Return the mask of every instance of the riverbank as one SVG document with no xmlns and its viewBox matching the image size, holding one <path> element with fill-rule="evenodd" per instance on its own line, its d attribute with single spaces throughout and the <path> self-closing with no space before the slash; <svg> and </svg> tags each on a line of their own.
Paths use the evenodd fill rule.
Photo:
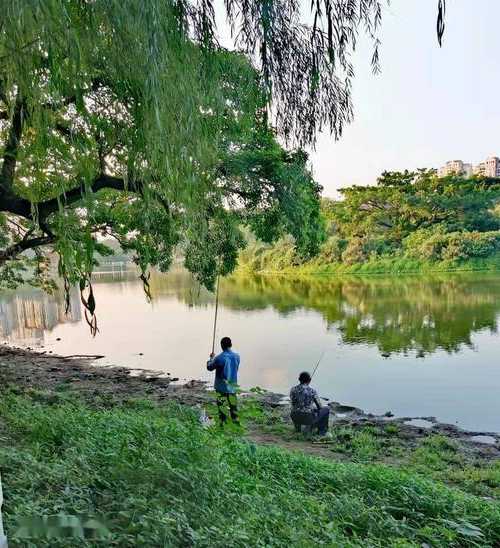
<svg viewBox="0 0 500 548">
<path fill-rule="evenodd" d="M 19 516 L 37 513 L 54 514 L 59 512 L 103 516 L 113 534 L 109 546 L 249 546 L 300 546 L 315 543 L 348 546 L 411 546 L 494 545 L 500 541 L 500 472 L 498 447 L 470 440 L 471 433 L 436 423 L 430 428 L 407 424 L 405 419 L 370 416 L 355 408 L 329 403 L 337 414 L 333 427 L 333 440 L 321 444 L 294 434 L 288 420 L 288 410 L 278 395 L 256 391 L 240 397 L 244 432 L 201 427 L 196 408 L 197 404 L 214 414 L 213 396 L 196 380 L 181 386 L 168 375 L 91 365 L 89 359 L 62 357 L 0 347 L 0 382 L 2 394 L 0 417 L 2 444 L 1 465 L 5 494 L 5 515 L 10 535 Z M 228 509 L 222 524 L 212 518 L 214 503 Z"/>
<path fill-rule="evenodd" d="M 442 273 L 493 272 L 500 272 L 500 254 L 485 258 L 471 258 L 465 261 L 427 261 L 400 256 L 390 257 L 381 257 L 354 264 L 347 264 L 340 262 L 326 262 L 319 258 L 300 264 L 287 264 L 276 258 L 276 261 L 265 261 L 261 264 L 245 264 L 238 269 L 237 273 L 244 274 L 275 275 L 284 275 L 292 277 L 314 275 L 392 275 Z"/>
</svg>

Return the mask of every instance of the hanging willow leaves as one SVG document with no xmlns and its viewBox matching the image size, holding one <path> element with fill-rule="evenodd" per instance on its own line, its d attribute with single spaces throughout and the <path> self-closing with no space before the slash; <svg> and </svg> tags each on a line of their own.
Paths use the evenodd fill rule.
<svg viewBox="0 0 500 548">
<path fill-rule="evenodd" d="M 212 0 L 93 0 L 3 0 L 0 19 L 0 280 L 12 286 L 31 276 L 42 285 L 42 262 L 53 253 L 59 256 L 59 271 L 66 289 L 82 281 L 90 294 L 85 300 L 92 329 L 96 330 L 91 276 L 98 258 L 110 252 L 106 244 L 111 237 L 134 259 L 144 277 L 151 267 L 167 270 L 177 249 L 182 251 L 186 265 L 205 286 L 213 287 L 217 263 L 230 273 L 244 242 L 240 229 L 247 224 L 266 241 L 290 232 L 305 255 L 314 254 L 322 240 L 319 206 L 320 187 L 312 180 L 301 146 L 314 143 L 318 130 L 329 129 L 336 138 L 352 117 L 351 86 L 355 71 L 351 60 L 360 33 L 366 33 L 374 46 L 373 65 L 378 70 L 378 31 L 381 19 L 381 2 L 374 0 L 314 0 L 311 25 L 295 0 L 225 0 L 223 12 L 234 33 L 235 51 L 220 48 Z M 27 259 L 41 264 L 27 270 Z M 278 137 L 286 142 L 289 150 L 278 144 Z M 44 251 L 30 257 L 34 249 Z"/>
<path fill-rule="evenodd" d="M 437 35 L 438 41 L 440 48 L 442 45 L 442 39 L 444 34 L 445 28 L 446 1 L 447 0 L 439 0 L 438 5 L 437 28 Z"/>
<path fill-rule="evenodd" d="M 96 304 L 92 284 L 89 276 L 86 276 L 81 279 L 79 284 L 80 292 L 80 299 L 84 309 L 84 317 L 90 329 L 92 336 L 95 336 L 99 330 L 97 326 L 97 318 L 95 314 Z M 86 291 L 88 291 L 88 296 L 84 296 Z"/>
</svg>

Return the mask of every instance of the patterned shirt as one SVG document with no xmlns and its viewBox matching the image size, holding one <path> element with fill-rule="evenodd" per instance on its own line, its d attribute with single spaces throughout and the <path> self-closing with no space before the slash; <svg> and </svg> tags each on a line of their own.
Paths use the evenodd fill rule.
<svg viewBox="0 0 500 548">
<path fill-rule="evenodd" d="M 290 398 L 292 407 L 292 411 L 305 412 L 313 412 L 317 407 L 315 401 L 319 401 L 318 395 L 315 389 L 306 384 L 300 384 L 293 387 L 290 392 Z"/>
</svg>

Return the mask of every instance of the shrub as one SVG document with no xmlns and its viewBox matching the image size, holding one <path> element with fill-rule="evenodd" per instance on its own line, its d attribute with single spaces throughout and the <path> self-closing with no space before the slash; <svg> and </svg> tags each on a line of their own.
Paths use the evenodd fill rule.
<svg viewBox="0 0 500 548">
<path fill-rule="evenodd" d="M 353 237 L 348 243 L 345 249 L 342 254 L 342 262 L 348 265 L 352 265 L 356 263 L 360 263 L 364 262 L 368 258 L 368 254 L 366 248 L 365 250 L 366 239 L 361 237 Z"/>
<path fill-rule="evenodd" d="M 328 264 L 335 262 L 340 262 L 342 259 L 342 255 L 347 245 L 347 241 L 337 236 L 330 236 L 327 240 L 322 246 L 318 258 L 319 262 Z"/>
<path fill-rule="evenodd" d="M 480 232 L 472 232 L 460 231 L 448 233 L 443 232 L 442 228 L 435 229 L 425 229 L 417 231 L 405 239 L 404 245 L 407 256 L 431 261 L 449 260 L 454 261 L 461 261 L 476 257 L 484 258 L 493 255 L 496 251 L 500 250 L 500 231 Z"/>
</svg>

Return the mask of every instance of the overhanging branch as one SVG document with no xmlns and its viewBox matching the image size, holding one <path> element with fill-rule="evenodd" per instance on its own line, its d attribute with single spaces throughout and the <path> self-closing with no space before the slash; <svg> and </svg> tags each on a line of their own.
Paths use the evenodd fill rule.
<svg viewBox="0 0 500 548">
<path fill-rule="evenodd" d="M 10 260 L 14 259 L 24 251 L 36 248 L 53 243 L 55 239 L 53 235 L 51 236 L 45 236 L 37 237 L 29 239 L 24 239 L 10 246 L 3 250 L 0 250 L 0 266 Z"/>
<path fill-rule="evenodd" d="M 39 215 L 41 219 L 46 219 L 50 214 L 55 212 L 59 209 L 60 205 L 67 206 L 79 201 L 85 196 L 86 192 L 90 191 L 94 193 L 104 189 L 111 189 L 121 191 L 140 192 L 143 186 L 141 182 L 127 182 L 122 178 L 101 174 L 89 186 L 82 182 L 79 186 L 65 192 L 58 197 L 37 204 Z"/>
</svg>

